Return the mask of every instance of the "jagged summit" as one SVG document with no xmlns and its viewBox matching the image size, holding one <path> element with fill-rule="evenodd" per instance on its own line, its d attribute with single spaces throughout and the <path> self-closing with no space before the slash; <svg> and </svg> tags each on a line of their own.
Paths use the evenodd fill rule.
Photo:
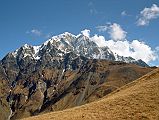
<svg viewBox="0 0 159 120">
<path fill-rule="evenodd" d="M 29 57 L 33 59 L 40 59 L 38 57 L 38 53 L 40 49 L 41 46 L 34 46 L 26 44 L 24 45 L 18 49 L 13 52 L 9 53 L 9 55 L 11 55 L 16 58 L 21 58 L 19 59 Z"/>
<path fill-rule="evenodd" d="M 51 52 L 52 50 L 56 50 L 56 51 L 53 57 L 59 56 L 60 55 L 61 57 L 67 53 L 73 52 L 78 55 L 83 56 L 90 59 L 103 59 L 117 61 L 122 61 L 128 63 L 133 63 L 137 64 L 141 66 L 148 66 L 144 61 L 140 60 L 135 60 L 134 58 L 127 56 L 129 57 L 120 56 L 117 54 L 112 52 L 107 46 L 103 47 L 98 46 L 92 39 L 82 34 L 74 35 L 68 32 L 65 32 L 59 35 L 55 36 L 54 36 L 49 39 L 41 45 L 39 46 L 33 46 L 26 44 L 13 52 L 9 53 L 10 54 L 17 59 L 22 59 L 27 57 L 30 59 L 36 60 L 40 60 L 45 54 L 52 54 Z"/>
</svg>

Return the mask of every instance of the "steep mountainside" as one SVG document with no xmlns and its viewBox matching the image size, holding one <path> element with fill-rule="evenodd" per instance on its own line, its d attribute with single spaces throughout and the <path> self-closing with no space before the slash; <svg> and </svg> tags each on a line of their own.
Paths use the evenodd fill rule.
<svg viewBox="0 0 159 120">
<path fill-rule="evenodd" d="M 110 93 L 120 87 L 134 80 L 151 71 L 153 68 L 147 67 L 145 66 L 149 66 L 141 60 L 136 60 L 130 57 L 124 57 L 116 55 L 107 47 L 99 47 L 92 41 L 87 37 L 81 34 L 76 36 L 69 33 L 65 33 L 58 36 L 53 37 L 40 46 L 35 46 L 25 45 L 21 47 L 15 51 L 7 54 L 0 62 L 0 106 L 2 106 L 2 110 L 0 110 L 0 114 L 2 114 L 4 119 L 9 118 L 14 119 L 26 117 L 36 115 L 42 113 L 53 111 L 61 110 L 72 107 L 84 104 L 98 99 Z M 5 112 L 3 114 L 3 108 Z"/>
<path fill-rule="evenodd" d="M 129 64 L 122 62 L 117 62 L 102 60 L 89 60 L 82 57 L 78 57 L 74 59 L 71 59 L 70 55 L 66 56 L 67 60 L 60 64 L 56 63 L 56 68 L 53 63 L 54 62 L 49 63 L 45 61 L 47 63 L 41 63 L 33 64 L 26 65 L 25 69 L 22 69 L 18 71 L 13 69 L 12 67 L 3 69 L 7 75 L 6 81 L 8 82 L 8 87 L 7 85 L 8 91 L 6 88 L 6 84 L 2 85 L 3 95 L 2 93 L 4 99 L 5 97 L 10 106 L 11 110 L 9 113 L 11 113 L 11 119 L 21 118 L 36 115 L 40 113 L 43 113 L 51 111 L 61 110 L 72 107 L 84 104 L 98 99 L 110 93 L 120 87 L 151 71 L 151 68 L 145 68 L 137 66 L 138 65 Z M 65 66 L 64 68 L 60 68 L 60 66 Z M 77 68 L 75 69 L 67 69 L 69 68 Z"/>
<path fill-rule="evenodd" d="M 98 101 L 78 107 L 73 108 L 62 111 L 54 112 L 38 116 L 32 117 L 23 120 L 45 120 L 43 119 L 52 120 L 64 120 L 62 119 L 69 120 L 108 120 L 119 120 L 124 119 L 137 120 L 141 119 L 142 120 L 149 120 L 147 119 L 154 120 L 158 120 L 159 118 L 159 68 L 152 72 L 130 83 L 130 84 L 126 85 L 112 93 L 106 97 Z"/>
</svg>

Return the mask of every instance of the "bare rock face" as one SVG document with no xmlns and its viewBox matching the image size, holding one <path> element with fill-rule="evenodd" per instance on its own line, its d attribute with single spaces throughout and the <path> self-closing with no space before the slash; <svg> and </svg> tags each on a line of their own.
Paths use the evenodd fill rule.
<svg viewBox="0 0 159 120">
<path fill-rule="evenodd" d="M 153 69 L 149 67 L 140 67 L 143 66 L 148 66 L 142 61 L 137 61 L 132 58 L 128 57 L 127 58 L 119 56 L 115 57 L 113 53 L 107 47 L 99 48 L 94 42 L 90 41 L 87 37 L 80 35 L 78 37 L 68 33 L 57 37 L 54 37 L 40 46 L 35 46 L 25 45 L 15 51 L 8 54 L 0 61 L 0 101 L 2 101 L 0 105 L 0 115 L 2 115 L 4 120 L 9 119 L 18 119 L 39 114 L 47 112 L 61 110 L 72 107 L 81 105 L 86 103 L 91 102 L 100 98 L 107 95 L 118 88 L 130 82 L 151 71 Z M 116 61 L 116 57 L 117 57 L 122 61 Z M 135 64 L 124 63 L 128 61 Z"/>
</svg>

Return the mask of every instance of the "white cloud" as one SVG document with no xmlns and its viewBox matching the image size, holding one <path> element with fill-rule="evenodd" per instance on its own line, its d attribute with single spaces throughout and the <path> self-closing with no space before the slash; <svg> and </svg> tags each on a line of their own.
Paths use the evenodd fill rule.
<svg viewBox="0 0 159 120">
<path fill-rule="evenodd" d="M 90 11 L 91 14 L 98 14 L 98 12 L 95 8 L 91 8 Z"/>
<path fill-rule="evenodd" d="M 102 25 L 104 26 L 98 26 L 96 27 L 99 32 L 103 32 L 107 31 L 108 27 L 107 25 Z"/>
<path fill-rule="evenodd" d="M 43 34 L 41 30 L 36 29 L 32 29 L 28 31 L 26 31 L 26 34 L 29 34 L 35 36 L 41 37 Z"/>
<path fill-rule="evenodd" d="M 156 54 L 158 61 L 159 59 L 159 47 L 158 45 L 155 49 Z"/>
<path fill-rule="evenodd" d="M 114 52 L 112 53 L 117 53 L 118 55 L 127 57 L 131 56 L 130 43 L 129 42 L 125 40 L 126 41 L 119 41 L 109 40 L 107 41 L 106 42 L 106 46 L 107 46 Z"/>
<path fill-rule="evenodd" d="M 123 30 L 119 24 L 115 23 L 114 23 L 110 25 L 108 31 L 109 35 L 110 33 L 110 38 L 116 41 L 120 40 L 124 40 L 126 37 L 127 32 Z"/>
<path fill-rule="evenodd" d="M 115 51 L 117 54 L 127 57 L 125 56 L 130 56 L 138 60 L 139 59 L 141 59 L 147 63 L 156 59 L 156 57 L 155 53 L 151 48 L 151 47 L 142 42 L 141 42 L 138 40 L 134 40 L 131 42 L 130 42 L 126 40 L 124 41 L 118 41 L 113 44 L 113 46 L 109 46 L 109 45 L 108 43 L 108 47 L 110 47 L 110 49 L 114 49 L 111 51 Z"/>
<path fill-rule="evenodd" d="M 95 7 L 94 3 L 91 1 L 88 3 L 88 6 L 90 10 L 89 10 L 91 14 L 91 15 L 95 15 L 101 12 L 98 12 L 98 11 Z"/>
<path fill-rule="evenodd" d="M 159 46 L 158 46 L 154 49 L 157 49 L 155 50 L 159 52 Z"/>
<path fill-rule="evenodd" d="M 121 16 L 125 17 L 123 16 L 129 16 L 129 17 L 133 15 L 129 14 L 128 13 L 127 11 L 122 11 L 121 14 Z"/>
<path fill-rule="evenodd" d="M 29 32 L 37 36 L 41 36 L 42 34 L 43 33 L 39 30 L 37 29 L 33 29 Z"/>
<path fill-rule="evenodd" d="M 127 15 L 126 11 L 122 11 L 121 14 L 121 16 L 127 16 Z"/>
<path fill-rule="evenodd" d="M 38 37 L 47 38 L 47 39 L 51 37 L 52 35 L 52 33 L 45 33 L 38 29 L 31 29 L 30 31 L 26 31 L 26 34 L 28 34 L 32 36 L 32 37 Z M 35 39 L 36 38 L 34 38 L 34 39 Z"/>
<path fill-rule="evenodd" d="M 112 23 L 107 23 L 106 25 L 98 26 L 96 27 L 99 32 L 105 32 L 105 31 L 109 33 L 107 34 L 109 34 L 111 39 L 116 40 L 114 41 L 122 40 L 126 39 L 126 36 L 127 32 L 123 30 L 119 24 L 115 23 L 111 24 Z"/>
<path fill-rule="evenodd" d="M 86 29 L 80 32 L 85 36 L 88 37 L 90 36 L 90 30 Z"/>
<path fill-rule="evenodd" d="M 155 4 L 154 4 L 149 8 L 144 8 L 140 13 L 137 23 L 138 26 L 142 26 L 149 25 L 149 22 L 153 19 L 155 19 L 159 17 L 159 7 Z"/>
<path fill-rule="evenodd" d="M 106 42 L 104 37 L 103 36 L 93 35 L 95 36 L 91 37 L 91 40 L 95 42 L 99 47 L 103 47 L 106 46 Z"/>
<path fill-rule="evenodd" d="M 137 40 L 133 40 L 130 45 L 130 46 L 133 50 L 132 54 L 130 55 L 133 57 L 137 59 L 141 59 L 148 63 L 149 62 L 154 60 L 158 58 L 157 57 L 155 53 L 156 52 L 152 50 L 150 46 L 149 46 L 144 43 Z"/>
<path fill-rule="evenodd" d="M 157 53 L 156 55 L 155 51 L 152 50 L 151 47 L 144 43 L 139 41 L 140 40 L 134 40 L 131 42 L 130 42 L 127 40 L 122 41 L 106 40 L 107 41 L 103 42 L 102 43 L 104 47 L 104 45 L 109 47 L 113 52 L 114 53 L 116 53 L 121 56 L 128 57 L 130 56 L 136 59 L 136 60 L 141 59 L 147 63 L 150 63 L 148 62 L 153 61 L 157 59 Z M 100 38 L 96 39 L 96 40 L 100 40 L 98 39 Z"/>
<path fill-rule="evenodd" d="M 157 48 L 154 50 L 148 45 L 143 42 L 142 42 L 138 40 L 132 40 L 132 42 L 126 39 L 126 36 L 127 32 L 122 29 L 121 26 L 115 23 L 107 25 L 107 30 L 104 30 L 110 34 L 110 40 L 106 40 L 103 36 L 95 35 L 91 38 L 99 47 L 107 46 L 114 52 L 112 53 L 116 53 L 121 56 L 128 57 L 130 56 L 136 59 L 136 60 L 141 59 L 147 63 L 148 63 L 157 59 L 158 58 L 157 51 L 156 53 L 157 49 L 159 52 L 159 47 L 155 47 Z"/>
</svg>

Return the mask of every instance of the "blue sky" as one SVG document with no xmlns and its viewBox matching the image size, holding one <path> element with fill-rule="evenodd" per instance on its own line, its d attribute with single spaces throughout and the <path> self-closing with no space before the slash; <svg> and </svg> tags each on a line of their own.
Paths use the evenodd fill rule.
<svg viewBox="0 0 159 120">
<path fill-rule="evenodd" d="M 0 58 L 3 58 L 7 53 L 16 49 L 25 44 L 25 43 L 33 45 L 39 45 L 48 39 L 47 37 L 51 35 L 57 35 L 66 31 L 70 32 L 74 34 L 79 34 L 81 30 L 88 29 L 91 31 L 91 35 L 97 34 L 105 37 L 105 39 L 110 39 L 109 33 L 105 31 L 102 32 L 97 29 L 97 26 L 105 26 L 109 23 L 116 23 L 121 26 L 123 30 L 127 32 L 126 37 L 130 42 L 135 39 L 139 40 L 143 42 L 154 50 L 159 44 L 159 36 L 158 32 L 159 22 L 159 18 L 157 17 L 149 21 L 148 25 L 137 25 L 137 22 L 141 16 L 140 12 L 144 10 L 144 7 L 151 8 L 153 4 L 159 6 L 159 0 L 98 0 L 0 0 Z M 152 65 L 159 65 L 158 58 L 156 60 L 148 62 Z"/>
</svg>

